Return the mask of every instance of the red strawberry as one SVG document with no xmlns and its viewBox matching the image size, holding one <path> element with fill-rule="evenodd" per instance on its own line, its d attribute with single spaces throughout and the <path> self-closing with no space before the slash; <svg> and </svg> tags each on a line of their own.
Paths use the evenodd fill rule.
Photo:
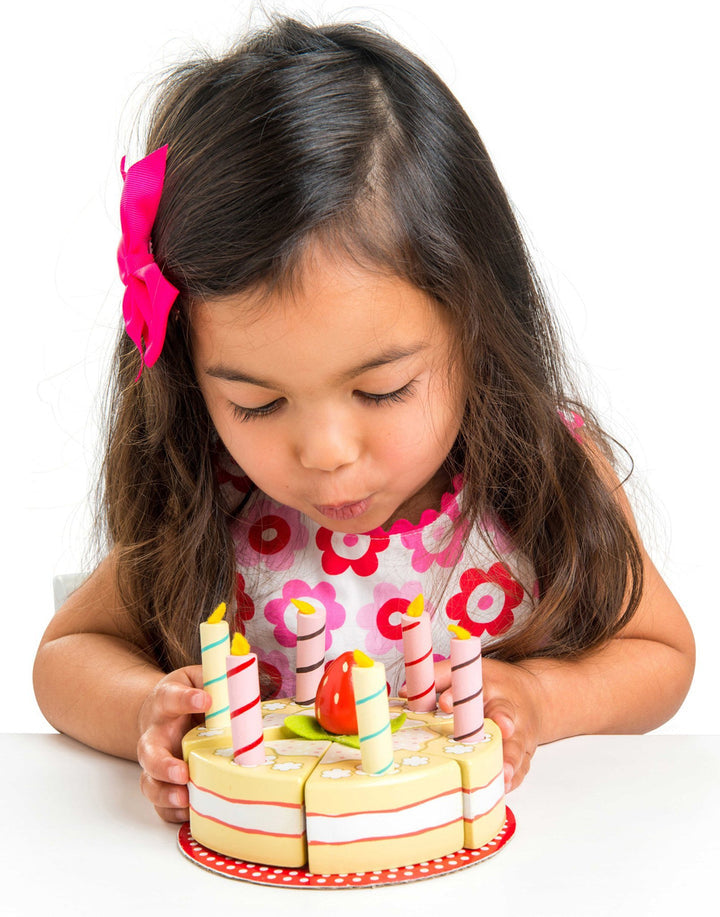
<svg viewBox="0 0 720 917">
<path fill-rule="evenodd" d="M 351 669 L 356 665 L 353 652 L 349 651 L 342 654 L 329 664 L 321 680 L 316 694 L 315 715 L 319 723 L 327 732 L 340 735 L 356 735 L 358 731 L 354 691 L 352 681 Z"/>
</svg>

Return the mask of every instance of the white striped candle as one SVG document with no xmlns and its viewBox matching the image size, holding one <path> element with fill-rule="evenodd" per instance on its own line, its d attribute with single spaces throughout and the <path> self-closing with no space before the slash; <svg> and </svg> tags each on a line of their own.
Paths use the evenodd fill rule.
<svg viewBox="0 0 720 917">
<path fill-rule="evenodd" d="M 230 719 L 234 760 L 241 765 L 253 765 L 264 764 L 265 754 L 257 656 L 250 652 L 248 643 L 242 634 L 237 633 L 234 637 L 230 655 L 226 658 L 228 688 L 230 704 Z"/>
<path fill-rule="evenodd" d="M 424 613 L 423 595 L 418 595 L 410 604 L 405 614 L 401 615 L 401 622 L 406 680 L 408 709 L 417 712 L 428 712 L 436 709 L 436 696 L 431 625 L 430 616 Z"/>
<path fill-rule="evenodd" d="M 453 703 L 453 737 L 456 741 L 472 744 L 485 740 L 482 670 L 481 639 L 470 635 L 469 631 L 455 625 L 451 625 L 447 628 L 455 635 L 450 642 L 451 680 Z"/>
<path fill-rule="evenodd" d="M 324 607 L 317 609 L 307 601 L 291 599 L 297 610 L 296 679 L 295 699 L 297 704 L 304 705 L 314 704 L 318 686 L 324 670 L 326 613 Z"/>
<path fill-rule="evenodd" d="M 379 775 L 392 769 L 394 763 L 388 699 L 384 665 L 374 661 L 357 649 L 354 654 L 356 664 L 351 668 L 352 681 L 354 691 L 363 771 L 368 774 Z"/>
<path fill-rule="evenodd" d="M 211 709 L 205 714 L 205 724 L 209 727 L 225 728 L 230 725 L 228 693 L 225 660 L 230 650 L 229 630 L 228 623 L 224 619 L 226 612 L 226 604 L 222 602 L 200 627 L 201 658 L 203 675 L 203 687 L 210 695 L 212 699 Z"/>
</svg>

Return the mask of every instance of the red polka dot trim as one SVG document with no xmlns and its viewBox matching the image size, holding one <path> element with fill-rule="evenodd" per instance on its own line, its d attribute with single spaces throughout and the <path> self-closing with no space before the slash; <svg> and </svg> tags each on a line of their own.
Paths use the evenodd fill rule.
<svg viewBox="0 0 720 917">
<path fill-rule="evenodd" d="M 217 854 L 200 845 L 190 834 L 189 822 L 180 827 L 178 843 L 183 854 L 195 863 L 210 871 L 232 878 L 263 885 L 286 886 L 297 888 L 358 888 L 405 883 L 447 874 L 476 864 L 489 858 L 502 849 L 515 832 L 516 822 L 511 810 L 506 807 L 506 822 L 496 837 L 480 849 L 462 849 L 453 854 L 425 862 L 395 869 L 336 875 L 321 875 L 309 873 L 304 869 L 291 869 L 254 864 Z"/>
</svg>

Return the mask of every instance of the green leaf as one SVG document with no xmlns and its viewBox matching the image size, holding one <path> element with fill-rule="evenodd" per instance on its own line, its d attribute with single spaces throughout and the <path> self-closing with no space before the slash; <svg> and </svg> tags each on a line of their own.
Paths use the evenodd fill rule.
<svg viewBox="0 0 720 917">
<path fill-rule="evenodd" d="M 345 746 L 360 749 L 359 735 L 338 735 L 327 732 L 320 724 L 315 717 L 301 714 L 287 716 L 284 721 L 285 728 L 300 738 L 313 741 L 332 741 Z M 391 731 L 393 734 L 400 729 L 406 718 L 405 712 L 390 720 Z"/>
</svg>

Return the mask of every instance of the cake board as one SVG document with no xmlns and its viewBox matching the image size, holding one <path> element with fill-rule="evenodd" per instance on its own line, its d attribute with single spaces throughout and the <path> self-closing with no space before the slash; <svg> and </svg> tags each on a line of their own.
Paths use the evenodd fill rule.
<svg viewBox="0 0 720 917">
<path fill-rule="evenodd" d="M 479 849 L 462 849 L 453 854 L 418 864 L 386 870 L 338 875 L 322 875 L 309 873 L 303 868 L 292 869 L 255 864 L 221 855 L 202 846 L 191 836 L 189 822 L 182 825 L 178 834 L 178 844 L 183 855 L 202 868 L 225 877 L 267 886 L 301 888 L 335 889 L 340 888 L 368 888 L 407 883 L 449 874 L 485 861 L 493 856 L 506 845 L 515 832 L 516 822 L 513 812 L 506 806 L 506 821 L 498 835 Z"/>
</svg>

